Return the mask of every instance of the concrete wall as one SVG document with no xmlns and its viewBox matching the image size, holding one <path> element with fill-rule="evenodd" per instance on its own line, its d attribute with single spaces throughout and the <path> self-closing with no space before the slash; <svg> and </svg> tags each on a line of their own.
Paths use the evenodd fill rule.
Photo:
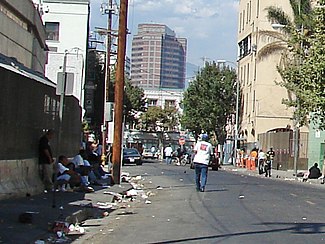
<svg viewBox="0 0 325 244">
<path fill-rule="evenodd" d="M 0 160 L 0 200 L 8 198 L 23 196 L 28 194 L 32 195 L 38 193 L 44 189 L 43 184 L 40 179 L 38 171 L 38 167 L 37 158 L 21 160 Z"/>
<path fill-rule="evenodd" d="M 46 50 L 45 35 L 45 30 L 42 23 L 41 18 L 38 12 L 31 1 L 11 0 L 5 0 L 0 2 L 0 53 L 10 57 L 14 57 L 21 63 L 27 67 L 39 72 L 44 73 L 45 69 L 45 65 L 47 58 L 45 50 Z"/>
<path fill-rule="evenodd" d="M 55 86 L 50 82 L 45 84 L 27 77 L 25 72 L 21 72 L 17 69 L 13 72 L 0 66 L 0 84 L 1 88 L 0 105 L 0 143 L 1 147 L 0 154 L 0 199 L 38 191 L 42 185 L 40 182 L 38 170 L 38 143 L 45 130 L 50 128 L 54 129 L 58 132 L 59 126 L 59 97 L 55 95 Z M 71 96 L 65 98 L 62 128 L 62 140 L 58 148 L 58 133 L 56 133 L 56 138 L 50 143 L 55 157 L 59 154 L 63 154 L 70 157 L 76 154 L 80 148 L 81 136 L 81 110 L 78 100 Z"/>
<path fill-rule="evenodd" d="M 318 163 L 320 167 L 320 168 L 324 168 L 325 144 L 325 131 L 321 131 L 314 128 L 312 128 L 316 125 L 312 124 L 310 127 L 309 140 L 308 160 L 308 168 L 309 168 L 315 164 L 313 163 Z"/>
</svg>

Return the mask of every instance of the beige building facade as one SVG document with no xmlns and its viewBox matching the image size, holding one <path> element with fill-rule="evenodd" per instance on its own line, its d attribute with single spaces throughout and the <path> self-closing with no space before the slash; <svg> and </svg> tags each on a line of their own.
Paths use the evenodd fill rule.
<svg viewBox="0 0 325 244">
<path fill-rule="evenodd" d="M 293 110 L 282 103 L 282 99 L 289 98 L 286 89 L 276 84 L 282 80 L 276 68 L 279 62 L 280 54 L 272 54 L 262 59 L 258 57 L 258 52 L 268 43 L 274 41 L 268 37 L 261 35 L 261 31 L 269 30 L 273 30 L 271 24 L 267 18 L 267 11 L 264 9 L 269 6 L 279 6 L 287 13 L 291 13 L 291 9 L 289 0 L 274 0 L 270 1 L 258 0 L 241 0 L 239 5 L 238 42 L 239 47 L 238 60 L 238 78 L 240 86 L 241 98 L 241 102 L 239 128 L 239 136 L 244 139 L 247 143 L 254 143 L 258 142 L 258 135 L 271 131 L 286 129 L 293 129 L 293 124 L 292 120 Z"/>
</svg>

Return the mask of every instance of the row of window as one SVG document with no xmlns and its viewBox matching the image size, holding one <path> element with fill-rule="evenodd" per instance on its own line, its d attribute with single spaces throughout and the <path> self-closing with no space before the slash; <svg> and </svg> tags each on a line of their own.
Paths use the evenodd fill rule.
<svg viewBox="0 0 325 244">
<path fill-rule="evenodd" d="M 165 107 L 175 107 L 176 105 L 176 101 L 174 100 L 165 100 Z M 147 105 L 150 106 L 157 106 L 158 104 L 158 99 L 147 99 Z"/>
<path fill-rule="evenodd" d="M 240 12 L 239 17 L 239 32 L 240 34 L 243 30 L 244 31 L 246 25 L 247 25 L 251 22 L 252 16 L 252 9 L 253 9 L 252 5 L 252 1 L 250 0 L 249 0 L 246 5 L 246 8 L 245 8 Z M 259 16 L 259 11 L 260 5 L 259 0 L 256 0 L 256 18 L 260 17 Z"/>
</svg>

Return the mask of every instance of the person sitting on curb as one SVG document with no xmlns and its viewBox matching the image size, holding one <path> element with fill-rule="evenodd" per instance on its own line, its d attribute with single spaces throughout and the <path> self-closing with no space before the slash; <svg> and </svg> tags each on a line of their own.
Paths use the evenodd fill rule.
<svg viewBox="0 0 325 244">
<path fill-rule="evenodd" d="M 92 192 L 95 190 L 92 188 L 87 186 L 81 181 L 81 177 L 78 173 L 73 170 L 74 166 L 73 163 L 69 162 L 68 158 L 66 156 L 62 155 L 57 159 L 59 159 L 58 164 L 58 174 L 56 182 L 56 186 L 59 186 L 61 191 L 65 192 L 68 185 L 72 188 L 77 187 L 77 190 L 80 190 L 86 192 Z"/>
<path fill-rule="evenodd" d="M 311 179 L 318 179 L 322 175 L 317 163 L 316 163 L 309 169 L 309 173 L 308 178 Z"/>
</svg>

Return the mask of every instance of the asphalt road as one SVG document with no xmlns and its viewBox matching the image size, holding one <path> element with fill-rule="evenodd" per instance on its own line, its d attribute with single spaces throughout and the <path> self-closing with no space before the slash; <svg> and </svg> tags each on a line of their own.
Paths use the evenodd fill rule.
<svg viewBox="0 0 325 244">
<path fill-rule="evenodd" d="M 324 205 L 325 195 L 323 190 L 311 185 L 305 185 L 266 178 L 250 176 L 240 173 L 236 173 L 223 170 L 215 171 L 209 171 L 208 182 L 205 193 L 196 192 L 194 182 L 194 171 L 188 167 L 176 166 L 170 166 L 157 162 L 149 162 L 139 166 L 127 166 L 122 169 L 133 175 L 142 175 L 145 191 L 151 191 L 156 194 L 149 198 L 152 204 L 137 203 L 132 205 L 127 214 L 121 214 L 118 210 L 113 215 L 108 217 L 104 225 L 92 230 L 92 234 L 80 239 L 74 243 L 242 243 L 325 243 L 325 224 L 323 214 L 325 210 Z M 156 189 L 160 185 L 162 189 Z"/>
</svg>

